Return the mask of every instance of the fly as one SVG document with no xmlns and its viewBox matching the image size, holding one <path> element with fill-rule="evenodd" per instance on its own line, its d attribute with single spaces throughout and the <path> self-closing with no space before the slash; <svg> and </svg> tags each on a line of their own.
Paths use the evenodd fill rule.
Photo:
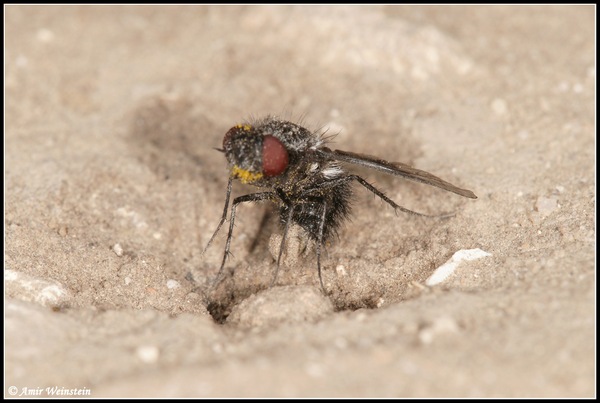
<svg viewBox="0 0 600 403">
<path fill-rule="evenodd" d="M 260 191 L 233 198 L 229 215 L 229 228 L 223 257 L 215 284 L 221 279 L 230 249 L 237 207 L 242 203 L 265 201 L 274 202 L 279 211 L 280 222 L 283 227 L 276 268 L 271 285 L 276 281 L 288 231 L 291 224 L 298 224 L 316 245 L 317 267 L 321 289 L 325 292 L 321 269 L 321 250 L 324 242 L 335 236 L 343 221 L 349 217 L 353 182 L 357 182 L 396 210 L 419 216 L 429 216 L 400 206 L 360 176 L 346 171 L 340 163 L 347 163 L 361 166 L 426 184 L 472 199 L 478 198 L 472 191 L 460 188 L 432 174 L 399 162 L 391 162 L 369 155 L 339 150 L 332 150 L 326 146 L 326 138 L 321 134 L 312 132 L 294 123 L 269 117 L 252 124 L 239 124 L 231 128 L 224 136 L 222 149 L 217 149 L 225 154 L 230 171 L 222 217 L 204 252 L 208 248 L 227 219 L 233 180 L 258 187 Z"/>
</svg>

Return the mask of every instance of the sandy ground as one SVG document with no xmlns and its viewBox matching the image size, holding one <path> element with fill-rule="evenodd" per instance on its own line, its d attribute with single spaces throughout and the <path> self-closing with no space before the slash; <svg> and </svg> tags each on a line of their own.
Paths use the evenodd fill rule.
<svg viewBox="0 0 600 403">
<path fill-rule="evenodd" d="M 73 395 L 143 397 L 165 396 L 490 397 L 591 397 L 595 395 L 595 9 L 590 6 L 534 7 L 36 7 L 8 6 L 6 10 L 5 67 L 5 397 Z M 320 292 L 313 247 L 300 254 L 289 248 L 275 287 L 268 288 L 275 267 L 272 253 L 279 231 L 265 204 L 240 206 L 225 280 L 211 289 L 224 250 L 225 232 L 201 255 L 222 214 L 228 173 L 224 156 L 214 150 L 232 125 L 272 113 L 338 135 L 331 146 L 412 164 L 477 193 L 477 201 L 367 170 L 357 171 L 405 207 L 431 214 L 457 212 L 452 218 L 423 218 L 398 213 L 356 185 L 352 216 L 323 254 L 323 276 L 329 295 Z M 458 251 L 478 248 L 491 255 L 459 264 L 451 276 L 431 287 L 426 280 Z M 253 190 L 236 184 L 236 196 Z M 292 246 L 302 245 L 302 234 L 292 237 Z"/>
</svg>

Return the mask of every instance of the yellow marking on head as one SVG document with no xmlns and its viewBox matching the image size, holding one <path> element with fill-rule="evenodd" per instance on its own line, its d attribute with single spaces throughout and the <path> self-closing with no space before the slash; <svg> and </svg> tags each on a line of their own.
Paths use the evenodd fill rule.
<svg viewBox="0 0 600 403">
<path fill-rule="evenodd" d="M 234 164 L 231 174 L 245 184 L 255 182 L 263 177 L 263 173 L 253 173 L 247 170 L 245 170 Z"/>
<path fill-rule="evenodd" d="M 236 127 L 237 128 L 243 129 L 245 131 L 250 131 L 252 128 L 252 126 L 247 124 L 241 125 L 243 124 L 237 124 Z"/>
</svg>

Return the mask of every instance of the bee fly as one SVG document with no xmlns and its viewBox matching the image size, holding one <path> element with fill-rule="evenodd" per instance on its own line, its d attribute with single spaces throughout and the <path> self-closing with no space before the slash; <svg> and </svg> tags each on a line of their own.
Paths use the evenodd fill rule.
<svg viewBox="0 0 600 403">
<path fill-rule="evenodd" d="M 296 124 L 272 117 L 268 117 L 253 124 L 239 124 L 231 128 L 224 136 L 222 149 L 216 149 L 225 154 L 230 170 L 223 213 L 216 229 L 204 250 L 210 246 L 227 217 L 233 179 L 265 190 L 236 197 L 231 206 L 228 233 L 222 263 L 214 284 L 220 280 L 229 254 L 237 206 L 247 202 L 270 201 L 277 205 L 283 230 L 276 268 L 271 284 L 275 284 L 288 231 L 292 222 L 301 227 L 316 245 L 317 267 L 321 289 L 325 292 L 321 271 L 321 249 L 324 241 L 337 234 L 337 230 L 350 213 L 351 183 L 355 181 L 380 198 L 396 210 L 420 216 L 429 216 L 399 206 L 382 192 L 359 176 L 345 171 L 339 162 L 355 164 L 437 187 L 473 199 L 477 198 L 473 192 L 459 188 L 427 172 L 413 168 L 402 163 L 390 162 L 368 155 L 332 149 L 325 146 L 327 140 L 322 134 L 314 133 Z"/>
</svg>

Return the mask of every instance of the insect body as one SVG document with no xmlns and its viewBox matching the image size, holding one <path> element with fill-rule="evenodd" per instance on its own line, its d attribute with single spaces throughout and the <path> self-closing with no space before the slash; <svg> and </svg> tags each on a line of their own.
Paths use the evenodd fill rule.
<svg viewBox="0 0 600 403">
<path fill-rule="evenodd" d="M 476 198 L 472 191 L 459 188 L 427 172 L 399 163 L 392 163 L 367 155 L 338 150 L 333 151 L 325 146 L 325 138 L 296 124 L 270 117 L 253 124 L 236 125 L 227 132 L 223 140 L 223 149 L 230 168 L 230 172 L 223 215 L 205 250 L 209 247 L 227 218 L 233 179 L 258 187 L 261 191 L 237 197 L 232 201 L 228 234 L 223 258 L 217 279 L 221 277 L 229 253 L 237 205 L 247 202 L 270 201 L 278 206 L 281 223 L 284 229 L 277 261 L 277 266 L 271 285 L 275 282 L 279 268 L 288 230 L 292 223 L 299 225 L 316 244 L 317 266 L 321 287 L 325 292 L 321 272 L 320 253 L 324 241 L 336 235 L 340 225 L 350 212 L 351 182 L 356 181 L 397 210 L 418 215 L 424 215 L 399 206 L 360 176 L 344 171 L 341 162 L 359 165 L 441 188 L 465 197 Z"/>
</svg>

